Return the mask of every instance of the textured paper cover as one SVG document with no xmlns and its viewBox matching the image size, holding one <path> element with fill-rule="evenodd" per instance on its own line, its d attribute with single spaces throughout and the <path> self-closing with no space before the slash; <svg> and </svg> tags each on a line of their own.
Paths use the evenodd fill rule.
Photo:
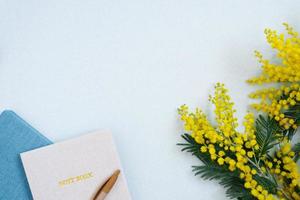
<svg viewBox="0 0 300 200">
<path fill-rule="evenodd" d="M 97 131 L 80 137 L 27 152 L 21 154 L 22 160 L 32 193 L 34 200 L 91 200 L 98 189 L 116 169 L 120 169 L 121 173 L 116 183 L 111 191 L 106 198 L 106 200 L 131 200 L 130 196 L 115 146 L 110 132 L 104 131 Z M 64 185 L 60 185 L 61 181 L 66 180 L 70 178 L 79 176 L 91 172 L 93 176 L 83 180 L 77 179 L 78 181 Z"/>
</svg>

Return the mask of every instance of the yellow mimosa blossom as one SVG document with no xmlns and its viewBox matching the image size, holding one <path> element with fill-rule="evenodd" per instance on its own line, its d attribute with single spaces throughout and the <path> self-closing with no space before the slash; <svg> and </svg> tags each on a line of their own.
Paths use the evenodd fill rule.
<svg viewBox="0 0 300 200">
<path fill-rule="evenodd" d="M 209 101 L 214 105 L 215 123 L 211 123 L 203 111 L 198 108 L 192 113 L 186 105 L 181 106 L 178 111 L 184 124 L 184 129 L 188 132 L 182 135 L 188 144 L 179 144 L 185 146 L 182 150 L 190 152 L 201 160 L 205 166 L 195 166 L 195 174 L 201 174 L 204 178 L 220 180 L 221 184 L 225 187 L 230 198 L 268 200 L 300 200 L 300 176 L 297 161 L 300 156 L 300 143 L 292 146 L 290 141 L 300 124 L 300 37 L 289 25 L 284 23 L 288 35 L 280 34 L 270 29 L 264 30 L 268 42 L 277 52 L 277 61 L 271 62 L 264 58 L 258 51 L 254 52 L 262 67 L 262 71 L 260 75 L 249 80 L 248 83 L 260 85 L 269 84 L 267 88 L 257 90 L 249 95 L 252 99 L 261 99 L 258 103 L 252 104 L 252 107 L 267 114 L 267 116 L 261 115 L 257 118 L 250 112 L 245 115 L 243 124 L 245 130 L 241 132 L 237 130 L 238 124 L 233 103 L 224 84 L 216 83 L 214 95 L 209 97 Z"/>
<path fill-rule="evenodd" d="M 282 144 L 280 148 L 276 153 L 275 151 L 275 156 L 272 160 L 266 161 L 268 169 L 274 176 L 278 179 L 282 189 L 279 194 L 277 195 L 285 200 L 286 196 L 292 197 L 292 199 L 299 200 L 300 196 L 295 191 L 299 189 L 300 183 L 300 175 L 298 171 L 298 167 L 296 163 L 293 159 L 294 155 L 296 155 L 292 151 L 290 141 L 289 143 L 286 139 Z M 289 184 L 288 185 L 282 180 L 288 180 Z"/>
<path fill-rule="evenodd" d="M 268 60 L 263 58 L 263 57 L 260 53 L 256 51 L 255 54 L 262 66 L 262 72 L 260 76 L 248 80 L 248 83 L 253 84 L 279 83 L 280 87 L 273 87 L 262 89 L 250 94 L 250 98 L 260 98 L 262 102 L 251 105 L 256 109 L 267 113 L 272 117 L 285 129 L 296 129 L 299 125 L 295 117 L 288 112 L 290 109 L 300 105 L 300 84 L 299 86 L 300 78 L 300 39 L 297 32 L 294 31 L 288 24 L 284 23 L 288 36 L 283 34 L 279 34 L 275 31 L 270 29 L 266 29 L 265 33 L 267 40 L 271 47 L 277 51 L 276 55 L 280 62 L 272 63 Z"/>
<path fill-rule="evenodd" d="M 217 83 L 215 87 L 215 92 L 213 97 L 210 97 L 210 100 L 215 107 L 215 116 L 218 125 L 215 127 L 210 123 L 206 116 L 198 107 L 195 112 L 190 112 L 186 105 L 181 106 L 178 111 L 184 124 L 185 130 L 189 132 L 196 142 L 201 145 L 200 151 L 209 155 L 211 159 L 221 166 L 226 166 L 229 171 L 233 172 L 237 170 L 241 173 L 239 177 L 244 181 L 244 187 L 249 190 L 250 194 L 251 194 L 258 199 L 275 199 L 267 190 L 254 179 L 254 176 L 265 176 L 264 172 L 261 168 L 258 162 L 258 158 L 255 158 L 255 151 L 259 148 L 255 134 L 255 122 L 253 113 L 248 113 L 245 117 L 244 125 L 245 129 L 244 133 L 240 133 L 236 129 L 238 125 L 237 120 L 234 115 L 235 111 L 233 107 L 234 103 L 232 102 L 227 90 L 223 84 Z"/>
</svg>

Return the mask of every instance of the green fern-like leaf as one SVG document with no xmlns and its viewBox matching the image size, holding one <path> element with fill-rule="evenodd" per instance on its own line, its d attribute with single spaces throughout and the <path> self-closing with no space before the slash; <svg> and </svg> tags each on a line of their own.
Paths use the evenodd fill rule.
<svg viewBox="0 0 300 200">
<path fill-rule="evenodd" d="M 270 118 L 271 117 L 264 117 L 261 115 L 260 114 L 258 118 L 256 121 L 256 138 L 259 145 L 258 157 L 260 157 L 263 155 L 267 154 L 271 148 L 272 149 L 277 143 L 278 145 L 278 140 L 281 136 L 278 135 L 278 131 L 280 134 L 282 131 L 275 120 Z"/>
<path fill-rule="evenodd" d="M 292 149 L 295 153 L 294 161 L 295 159 L 296 163 L 299 159 L 300 155 L 300 143 L 298 143 L 294 145 Z"/>
<path fill-rule="evenodd" d="M 244 187 L 244 180 L 240 179 L 239 175 L 240 173 L 237 168 L 235 171 L 229 171 L 227 164 L 225 164 L 222 166 L 219 165 L 211 159 L 209 153 L 204 153 L 200 151 L 201 145 L 197 143 L 191 135 L 187 134 L 183 134 L 182 137 L 185 141 L 185 143 L 181 143 L 177 145 L 182 146 L 182 150 L 190 153 L 198 158 L 202 161 L 204 165 L 198 166 L 194 166 L 193 170 L 195 174 L 200 176 L 206 180 L 215 180 L 226 189 L 226 194 L 229 198 L 233 199 L 244 200 L 253 200 L 255 199 L 251 194 L 249 190 Z M 258 158 L 264 155 L 271 157 L 268 153 L 279 141 L 279 139 L 283 137 L 282 133 L 282 129 L 278 126 L 277 122 L 269 117 L 264 117 L 260 115 L 256 122 L 256 138 L 260 149 L 256 153 Z M 259 184 L 271 194 L 276 194 L 278 186 L 275 180 L 270 177 L 264 177 L 259 175 L 255 175 L 254 178 Z M 225 152 L 230 154 L 232 152 Z M 299 146 L 299 152 L 300 150 L 300 144 Z M 233 154 L 228 156 L 234 156 Z"/>
<path fill-rule="evenodd" d="M 195 172 L 195 175 L 201 175 L 202 178 L 206 180 L 221 179 L 229 173 L 232 175 L 230 176 L 237 176 L 239 175 L 235 173 L 235 174 L 231 172 L 224 167 L 222 167 L 213 164 L 213 165 L 194 166 L 193 167 L 193 172 Z"/>
<path fill-rule="evenodd" d="M 289 138 L 287 139 L 291 141 L 296 132 L 296 130 L 292 128 L 287 129 L 289 130 L 283 130 L 282 132 L 283 136 Z"/>
<path fill-rule="evenodd" d="M 182 137 L 186 142 L 187 143 L 182 143 L 176 144 L 183 147 L 182 150 L 190 153 L 195 156 L 205 164 L 210 164 L 212 162 L 209 155 L 200 152 L 200 148 L 201 146 L 197 143 L 196 142 L 191 136 L 192 135 L 187 134 L 183 134 Z"/>
<path fill-rule="evenodd" d="M 197 166 L 193 166 L 193 170 L 195 173 L 195 175 L 200 175 L 203 179 L 208 180 L 217 180 L 219 184 L 223 186 L 226 190 L 226 196 L 232 199 L 246 199 L 251 200 L 255 199 L 250 193 L 250 191 L 246 190 L 244 187 L 244 181 L 240 179 L 237 171 L 232 172 L 230 171 L 225 167 L 220 166 L 213 164 L 211 165 Z"/>
<path fill-rule="evenodd" d="M 204 165 L 200 166 L 194 166 L 193 169 L 195 175 L 199 175 L 203 178 L 209 180 L 217 180 L 226 190 L 226 194 L 229 198 L 233 199 L 244 200 L 254 200 L 253 196 L 252 196 L 248 190 L 244 188 L 244 181 L 239 178 L 239 173 L 236 171 L 232 172 L 228 170 L 228 166 L 220 166 L 212 161 L 208 153 L 202 153 L 200 150 L 200 145 L 188 134 L 183 134 L 182 137 L 187 143 L 180 143 L 177 145 L 183 146 L 182 150 L 190 153 L 198 158 L 202 161 Z"/>
<path fill-rule="evenodd" d="M 277 188 L 278 186 L 276 182 L 275 181 L 271 181 L 275 179 L 271 179 L 267 178 L 257 175 L 255 175 L 254 178 L 259 184 L 260 185 L 270 193 L 272 194 L 276 194 L 277 192 Z"/>
<path fill-rule="evenodd" d="M 300 104 L 299 102 L 294 106 L 290 107 L 288 110 L 284 112 L 285 116 L 289 117 L 290 118 L 294 119 L 297 125 L 300 125 Z"/>
</svg>

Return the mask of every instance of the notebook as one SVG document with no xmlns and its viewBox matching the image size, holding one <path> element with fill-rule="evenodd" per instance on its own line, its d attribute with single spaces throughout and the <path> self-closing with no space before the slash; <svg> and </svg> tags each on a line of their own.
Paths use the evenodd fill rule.
<svg viewBox="0 0 300 200">
<path fill-rule="evenodd" d="M 33 196 L 34 200 L 92 200 L 100 186 L 112 175 L 115 170 L 120 169 L 121 173 L 116 183 L 112 189 L 107 195 L 106 200 L 131 200 L 118 155 L 113 141 L 112 134 L 107 131 L 96 131 L 79 137 L 27 152 L 21 154 L 22 160 Z"/>
<path fill-rule="evenodd" d="M 0 200 L 31 200 L 32 198 L 26 178 L 25 174 L 19 154 L 22 152 L 30 150 L 50 144 L 52 142 L 42 135 L 12 111 L 6 110 L 1 113 L 0 118 Z"/>
</svg>

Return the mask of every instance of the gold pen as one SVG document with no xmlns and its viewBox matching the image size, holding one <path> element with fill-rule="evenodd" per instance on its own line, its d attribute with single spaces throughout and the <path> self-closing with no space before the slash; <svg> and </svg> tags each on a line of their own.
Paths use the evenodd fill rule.
<svg viewBox="0 0 300 200">
<path fill-rule="evenodd" d="M 117 180 L 120 173 L 120 170 L 116 170 L 112 175 L 102 186 L 98 191 L 95 196 L 93 200 L 104 200 L 106 196 L 110 191 L 115 184 Z"/>
</svg>

